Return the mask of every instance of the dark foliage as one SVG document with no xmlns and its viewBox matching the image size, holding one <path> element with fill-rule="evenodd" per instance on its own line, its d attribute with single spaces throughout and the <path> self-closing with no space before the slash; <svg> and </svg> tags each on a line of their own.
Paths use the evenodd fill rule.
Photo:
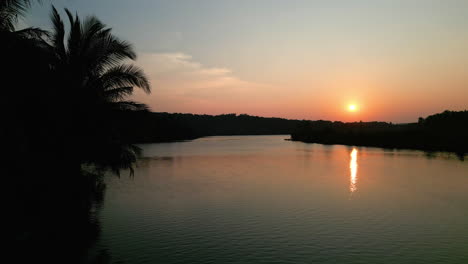
<svg viewBox="0 0 468 264">
<path fill-rule="evenodd" d="M 214 116 L 208 115 L 181 114 L 138 112 L 127 113 L 126 118 L 119 124 L 122 124 L 121 130 L 126 136 L 128 141 L 141 143 L 148 142 L 159 142 L 192 139 L 203 136 L 226 135 L 257 135 L 290 134 L 299 125 L 301 121 L 278 118 L 269 118 L 245 115 L 227 114 Z M 137 126 L 141 129 L 127 129 Z"/>
<path fill-rule="evenodd" d="M 340 144 L 362 146 L 372 146 L 388 148 L 400 148 L 417 149 L 433 151 L 450 151 L 460 153 L 468 153 L 468 111 L 452 112 L 454 111 L 445 111 L 445 112 L 433 115 L 426 118 L 419 118 L 419 123 L 399 124 L 394 124 L 382 122 L 359 122 L 349 123 L 325 121 L 303 121 L 291 136 L 292 140 L 314 143 L 331 144 Z"/>
<path fill-rule="evenodd" d="M 126 141 L 119 131 L 119 120 L 129 111 L 144 111 L 146 106 L 125 99 L 132 93 L 134 86 L 149 92 L 150 87 L 144 73 L 135 66 L 121 63 L 136 57 L 131 45 L 112 36 L 111 30 L 93 16 L 82 21 L 66 9 L 70 28 L 65 32 L 65 25 L 55 8 L 51 15 L 53 30 L 49 32 L 35 28 L 16 30 L 15 23 L 26 11 L 30 4 L 28 0 L 1 0 L 0 5 L 0 57 L 2 61 L 0 68 L 2 81 L 1 128 L 3 182 L 6 198 L 6 237 L 8 246 L 6 259 L 11 259 L 10 263 L 80 263 L 85 261 L 85 254 L 96 240 L 99 230 L 96 214 L 102 201 L 104 191 L 103 174 L 107 169 L 117 174 L 123 169 L 131 170 L 139 152 L 138 148 Z M 99 260 L 108 259 L 101 254 Z"/>
</svg>

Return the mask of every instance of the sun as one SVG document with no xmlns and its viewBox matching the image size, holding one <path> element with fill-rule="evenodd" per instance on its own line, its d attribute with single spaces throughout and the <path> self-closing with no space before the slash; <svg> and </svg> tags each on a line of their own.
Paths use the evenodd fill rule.
<svg viewBox="0 0 468 264">
<path fill-rule="evenodd" d="M 358 109 L 357 105 L 355 104 L 352 104 L 348 105 L 348 111 L 352 112 L 356 112 Z"/>
</svg>

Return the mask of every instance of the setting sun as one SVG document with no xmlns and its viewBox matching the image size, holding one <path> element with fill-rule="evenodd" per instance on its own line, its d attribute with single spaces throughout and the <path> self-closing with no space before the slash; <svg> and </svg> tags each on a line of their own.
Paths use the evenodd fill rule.
<svg viewBox="0 0 468 264">
<path fill-rule="evenodd" d="M 348 111 L 353 112 L 357 111 L 357 105 L 353 104 L 349 104 L 351 105 L 348 105 Z"/>
</svg>

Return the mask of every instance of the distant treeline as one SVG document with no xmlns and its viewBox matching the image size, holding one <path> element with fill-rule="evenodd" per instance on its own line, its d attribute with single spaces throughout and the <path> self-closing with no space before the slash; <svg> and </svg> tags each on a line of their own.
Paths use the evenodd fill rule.
<svg viewBox="0 0 468 264">
<path fill-rule="evenodd" d="M 419 118 L 418 122 L 403 124 L 395 124 L 384 122 L 353 122 L 349 123 L 318 120 L 319 121 L 292 120 L 280 118 L 270 118 L 254 116 L 243 114 L 204 115 L 173 113 L 139 112 L 129 112 L 122 122 L 122 129 L 127 141 L 138 143 L 162 142 L 194 139 L 205 136 L 226 135 L 269 135 L 290 134 L 292 140 L 311 143 L 352 145 L 361 146 L 371 146 L 389 148 L 403 148 L 427 150 L 439 150 L 463 153 L 468 153 L 468 111 L 447 111 L 424 118 Z"/>
<path fill-rule="evenodd" d="M 426 118 L 419 118 L 418 123 L 399 124 L 395 124 L 383 122 L 355 122 L 349 123 L 325 121 L 302 121 L 292 134 L 291 139 L 295 141 L 299 141 L 311 143 L 332 144 L 338 144 L 362 146 L 371 146 L 387 148 L 399 148 L 418 149 L 432 151 L 451 151 L 459 153 L 468 153 L 468 111 L 445 111 L 445 112 L 429 116 Z"/>
<path fill-rule="evenodd" d="M 297 120 L 291 120 L 279 118 L 269 118 L 254 116 L 243 114 L 238 115 L 234 114 L 212 115 L 199 115 L 191 114 L 171 113 L 131 112 L 127 114 L 127 120 L 121 122 L 124 133 L 128 138 L 128 140 L 136 143 L 159 142 L 183 140 L 192 139 L 205 136 L 224 135 L 258 135 L 291 134 L 298 126 L 303 121 Z M 137 130 L 132 128 L 138 127 Z"/>
</svg>

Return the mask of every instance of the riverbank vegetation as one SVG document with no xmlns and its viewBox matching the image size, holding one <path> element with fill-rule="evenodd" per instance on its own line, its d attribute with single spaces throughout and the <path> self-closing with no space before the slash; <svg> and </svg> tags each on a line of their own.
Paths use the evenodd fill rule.
<svg viewBox="0 0 468 264">
<path fill-rule="evenodd" d="M 165 142 L 167 141 L 188 140 L 205 136 L 228 135 L 288 135 L 292 133 L 301 121 L 297 120 L 291 120 L 280 118 L 269 118 L 254 116 L 243 114 L 238 115 L 234 114 L 215 115 L 204 115 L 173 113 L 135 112 L 127 113 L 126 118 L 121 122 L 122 126 L 121 131 L 126 136 L 128 141 L 140 143 Z M 138 127 L 141 129 L 129 129 L 134 127 Z"/>
<path fill-rule="evenodd" d="M 463 154 L 468 152 L 468 111 L 445 111 L 445 112 L 429 116 L 426 118 L 419 118 L 418 122 L 405 124 L 395 124 L 383 122 L 355 122 L 349 123 L 325 121 L 302 121 L 295 131 L 291 135 L 291 140 L 311 143 L 330 144 L 338 144 L 362 146 L 370 146 L 388 148 L 400 148 L 417 149 L 431 151 L 449 151 Z"/>
</svg>

